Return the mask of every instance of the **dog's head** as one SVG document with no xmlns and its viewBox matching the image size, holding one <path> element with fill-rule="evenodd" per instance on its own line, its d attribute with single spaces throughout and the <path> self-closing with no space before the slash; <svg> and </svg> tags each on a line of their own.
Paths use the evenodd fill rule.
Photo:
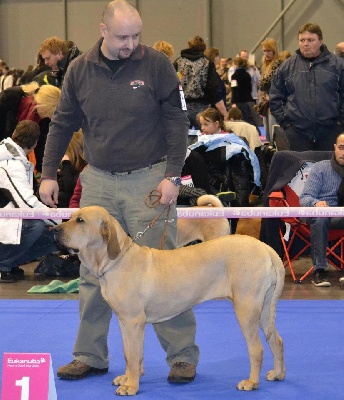
<svg viewBox="0 0 344 400">
<path fill-rule="evenodd" d="M 109 258 L 113 260 L 117 257 L 120 252 L 120 246 L 118 236 L 121 232 L 121 228 L 119 224 L 104 208 L 97 206 L 91 206 L 82 208 L 74 212 L 71 216 L 70 220 L 54 227 L 55 233 L 55 240 L 63 247 L 73 254 L 79 254 L 84 255 L 88 252 L 96 253 L 100 253 L 105 246 Z"/>
</svg>

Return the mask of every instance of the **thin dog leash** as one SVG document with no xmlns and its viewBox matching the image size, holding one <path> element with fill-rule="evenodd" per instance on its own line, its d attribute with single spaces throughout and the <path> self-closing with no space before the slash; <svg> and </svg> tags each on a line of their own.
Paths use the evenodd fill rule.
<svg viewBox="0 0 344 400">
<path fill-rule="evenodd" d="M 171 209 L 170 205 L 166 205 L 162 211 L 151 221 L 143 231 L 137 233 L 133 239 L 134 242 L 143 237 L 147 230 L 153 227 L 153 226 L 162 215 L 167 211 L 165 222 L 164 231 L 160 243 L 160 249 L 162 250 L 164 249 L 166 234 L 167 236 L 167 224 L 174 221 L 174 219 L 170 220 L 169 218 L 170 214 L 170 209 Z M 153 208 L 157 207 L 160 203 L 161 193 L 156 190 L 152 190 L 146 197 L 144 201 L 145 205 L 149 208 Z"/>
</svg>

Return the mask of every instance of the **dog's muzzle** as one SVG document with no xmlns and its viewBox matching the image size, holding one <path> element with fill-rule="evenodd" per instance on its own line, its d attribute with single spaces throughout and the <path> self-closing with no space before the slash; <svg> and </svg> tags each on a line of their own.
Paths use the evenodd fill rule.
<svg viewBox="0 0 344 400">
<path fill-rule="evenodd" d="M 59 226 L 58 226 L 51 228 L 55 231 L 54 234 L 54 238 L 58 245 L 62 247 L 62 248 L 66 250 L 71 254 L 75 254 L 79 253 L 79 249 L 72 248 L 65 244 L 63 237 L 64 233 L 63 229 Z"/>
</svg>

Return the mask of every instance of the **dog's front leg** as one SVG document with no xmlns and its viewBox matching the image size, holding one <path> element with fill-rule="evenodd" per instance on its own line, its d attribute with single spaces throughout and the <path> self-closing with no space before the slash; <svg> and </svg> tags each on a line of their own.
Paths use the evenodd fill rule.
<svg viewBox="0 0 344 400">
<path fill-rule="evenodd" d="M 143 343 L 144 339 L 145 317 L 141 316 L 134 319 L 127 320 L 119 319 L 119 325 L 121 330 L 126 368 L 125 374 L 117 377 L 113 380 L 113 384 L 119 386 L 115 393 L 118 395 L 135 395 L 139 389 L 139 379 L 142 374 L 143 376 L 143 368 L 142 364 L 143 360 Z"/>
</svg>

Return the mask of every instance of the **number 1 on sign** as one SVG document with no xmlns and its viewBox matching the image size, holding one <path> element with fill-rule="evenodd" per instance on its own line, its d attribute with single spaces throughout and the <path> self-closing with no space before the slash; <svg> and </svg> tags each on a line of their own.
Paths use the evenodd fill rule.
<svg viewBox="0 0 344 400">
<path fill-rule="evenodd" d="M 19 400 L 29 400 L 29 384 L 30 378 L 28 377 L 24 377 L 20 380 L 16 380 L 16 386 L 21 386 L 22 388 L 21 395 L 21 399 Z"/>
</svg>

